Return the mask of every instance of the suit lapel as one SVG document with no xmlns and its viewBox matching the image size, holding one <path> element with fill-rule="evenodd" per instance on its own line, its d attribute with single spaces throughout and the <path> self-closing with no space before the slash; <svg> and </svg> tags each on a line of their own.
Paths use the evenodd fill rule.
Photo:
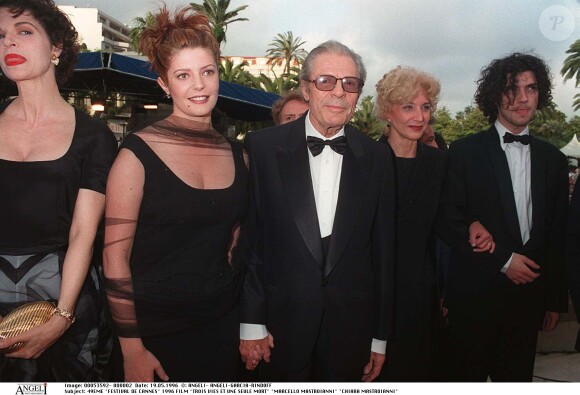
<svg viewBox="0 0 580 395">
<path fill-rule="evenodd" d="M 295 126 L 289 129 L 284 146 L 276 146 L 276 154 L 282 184 L 289 203 L 295 222 L 304 241 L 312 255 L 322 269 L 324 262 L 319 225 L 313 189 L 306 142 L 303 117 L 301 121 L 296 121 Z"/>
<path fill-rule="evenodd" d="M 535 138 L 532 136 L 530 144 L 530 151 L 531 173 L 530 177 L 531 183 L 532 211 L 532 226 L 530 232 L 530 241 L 539 240 L 536 236 L 540 235 L 543 230 L 543 220 L 546 214 L 545 215 L 546 183 L 546 160 L 545 153 L 535 142 Z"/>
<path fill-rule="evenodd" d="M 514 240 L 519 240 L 520 244 L 522 241 L 517 212 L 509 168 L 506 156 L 500 145 L 497 129 L 493 125 L 484 135 L 485 141 L 494 171 L 497 182 L 506 221 L 507 227 Z M 472 214 L 477 215 L 477 213 Z"/>
<path fill-rule="evenodd" d="M 344 153 L 336 212 L 334 219 L 333 228 L 327 260 L 324 269 L 325 278 L 332 272 L 344 250 L 355 227 L 355 223 L 362 205 L 364 195 L 363 191 L 366 190 L 371 163 L 371 159 L 365 152 L 358 135 L 348 124 L 345 129 L 348 147 L 345 153 Z"/>
</svg>

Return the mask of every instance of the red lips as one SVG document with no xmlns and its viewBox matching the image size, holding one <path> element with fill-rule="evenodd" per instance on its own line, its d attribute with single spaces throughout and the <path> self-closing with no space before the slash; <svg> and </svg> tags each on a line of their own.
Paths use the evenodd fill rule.
<svg viewBox="0 0 580 395">
<path fill-rule="evenodd" d="M 23 63 L 27 61 L 28 60 L 24 57 L 20 55 L 16 54 L 7 54 L 4 58 L 4 60 L 7 66 L 15 66 Z"/>
</svg>

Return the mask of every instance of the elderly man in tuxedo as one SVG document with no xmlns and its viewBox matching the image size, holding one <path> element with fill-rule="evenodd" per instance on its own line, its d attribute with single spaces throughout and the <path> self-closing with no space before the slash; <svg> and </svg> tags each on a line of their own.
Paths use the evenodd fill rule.
<svg viewBox="0 0 580 395">
<path fill-rule="evenodd" d="M 251 193 L 250 213 L 242 235 L 239 250 L 247 271 L 241 299 L 241 354 L 247 368 L 254 369 L 260 362 L 260 378 L 269 381 L 371 381 L 379 374 L 385 359 L 385 342 L 392 332 L 393 300 L 394 178 L 391 156 L 385 148 L 347 124 L 352 117 L 366 77 L 366 72 L 360 56 L 341 43 L 329 41 L 312 50 L 304 62 L 301 74 L 301 88 L 310 110 L 296 121 L 249 134 L 246 140 L 250 161 Z"/>
<path fill-rule="evenodd" d="M 449 332 L 454 369 L 452 378 L 459 381 L 485 381 L 488 377 L 493 381 L 532 381 L 538 329 L 551 330 L 557 326 L 560 312 L 566 311 L 567 303 L 564 263 L 564 244 L 568 194 L 567 161 L 557 148 L 530 135 L 528 126 L 536 111 L 549 104 L 551 97 L 551 83 L 548 68 L 542 60 L 530 54 L 515 53 L 504 58 L 495 60 L 483 70 L 475 97 L 477 104 L 493 125 L 487 130 L 453 142 L 449 151 L 449 166 L 440 206 L 440 236 L 451 246 L 452 251 L 446 295 L 446 303 L 449 309 Z M 467 242 L 469 232 L 476 233 L 483 227 L 492 234 L 495 245 L 493 253 L 475 253 Z"/>
</svg>

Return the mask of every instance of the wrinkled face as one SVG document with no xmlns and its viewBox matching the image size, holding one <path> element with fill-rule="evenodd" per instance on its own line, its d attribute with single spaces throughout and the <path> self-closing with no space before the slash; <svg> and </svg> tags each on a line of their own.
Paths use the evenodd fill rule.
<svg viewBox="0 0 580 395">
<path fill-rule="evenodd" d="M 347 92 L 343 89 L 341 81 L 337 81 L 336 86 L 330 91 L 322 91 L 316 88 L 314 83 L 306 81 L 301 81 L 301 87 L 303 95 L 309 103 L 309 115 L 312 125 L 323 135 L 330 137 L 338 132 L 344 125 L 350 121 L 355 111 L 360 92 L 354 93 Z M 312 74 L 308 77 L 311 81 L 322 75 L 330 75 L 338 78 L 351 77 L 359 77 L 358 69 L 354 60 L 347 56 L 329 53 L 324 53 L 317 56 L 314 61 Z"/>
<path fill-rule="evenodd" d="M 309 109 L 308 104 L 303 102 L 299 100 L 291 100 L 286 102 L 282 109 L 280 113 L 280 124 L 284 124 L 295 120 L 302 116 Z"/>
<path fill-rule="evenodd" d="M 173 114 L 182 117 L 205 123 L 211 123 L 211 113 L 218 99 L 219 83 L 218 69 L 212 52 L 207 48 L 184 48 L 176 52 L 171 60 L 166 79 L 159 78 L 158 83 L 167 94 L 171 95 L 173 102 Z"/>
<path fill-rule="evenodd" d="M 40 23 L 28 13 L 24 13 L 16 18 L 7 8 L 0 8 L 0 63 L 2 70 L 7 77 L 16 82 L 26 81 L 48 75 L 54 76 L 54 66 L 51 62 L 51 57 L 53 53 L 59 56 L 61 51 L 51 45 L 49 37 Z"/>
<path fill-rule="evenodd" d="M 515 134 L 521 133 L 532 120 L 537 109 L 539 97 L 538 86 L 534 73 L 531 71 L 526 71 L 517 75 L 515 90 L 508 87 L 502 98 L 502 104 L 499 106 L 498 117 L 499 122 L 511 132 Z"/>
<path fill-rule="evenodd" d="M 420 140 L 423 144 L 431 146 L 435 148 L 438 148 L 438 146 L 435 139 L 435 134 L 433 129 L 429 123 L 426 127 Z"/>
<path fill-rule="evenodd" d="M 413 100 L 407 103 L 399 104 L 393 104 L 390 110 L 385 114 L 390 126 L 390 136 L 403 139 L 416 141 L 420 139 L 430 119 L 431 113 L 431 105 L 425 90 L 421 90 Z"/>
</svg>

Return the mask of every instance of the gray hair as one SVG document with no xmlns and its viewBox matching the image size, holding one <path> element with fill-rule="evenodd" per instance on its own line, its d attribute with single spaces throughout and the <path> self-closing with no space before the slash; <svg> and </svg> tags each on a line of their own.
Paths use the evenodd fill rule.
<svg viewBox="0 0 580 395">
<path fill-rule="evenodd" d="M 358 77 L 364 82 L 366 81 L 367 72 L 362 60 L 361 56 L 343 44 L 333 40 L 330 40 L 321 44 L 312 50 L 305 59 L 300 72 L 300 78 L 304 80 L 309 80 L 313 78 L 312 73 L 313 66 L 316 59 L 320 54 L 328 53 L 346 56 L 350 57 L 356 64 L 358 69 L 359 75 Z"/>
</svg>

